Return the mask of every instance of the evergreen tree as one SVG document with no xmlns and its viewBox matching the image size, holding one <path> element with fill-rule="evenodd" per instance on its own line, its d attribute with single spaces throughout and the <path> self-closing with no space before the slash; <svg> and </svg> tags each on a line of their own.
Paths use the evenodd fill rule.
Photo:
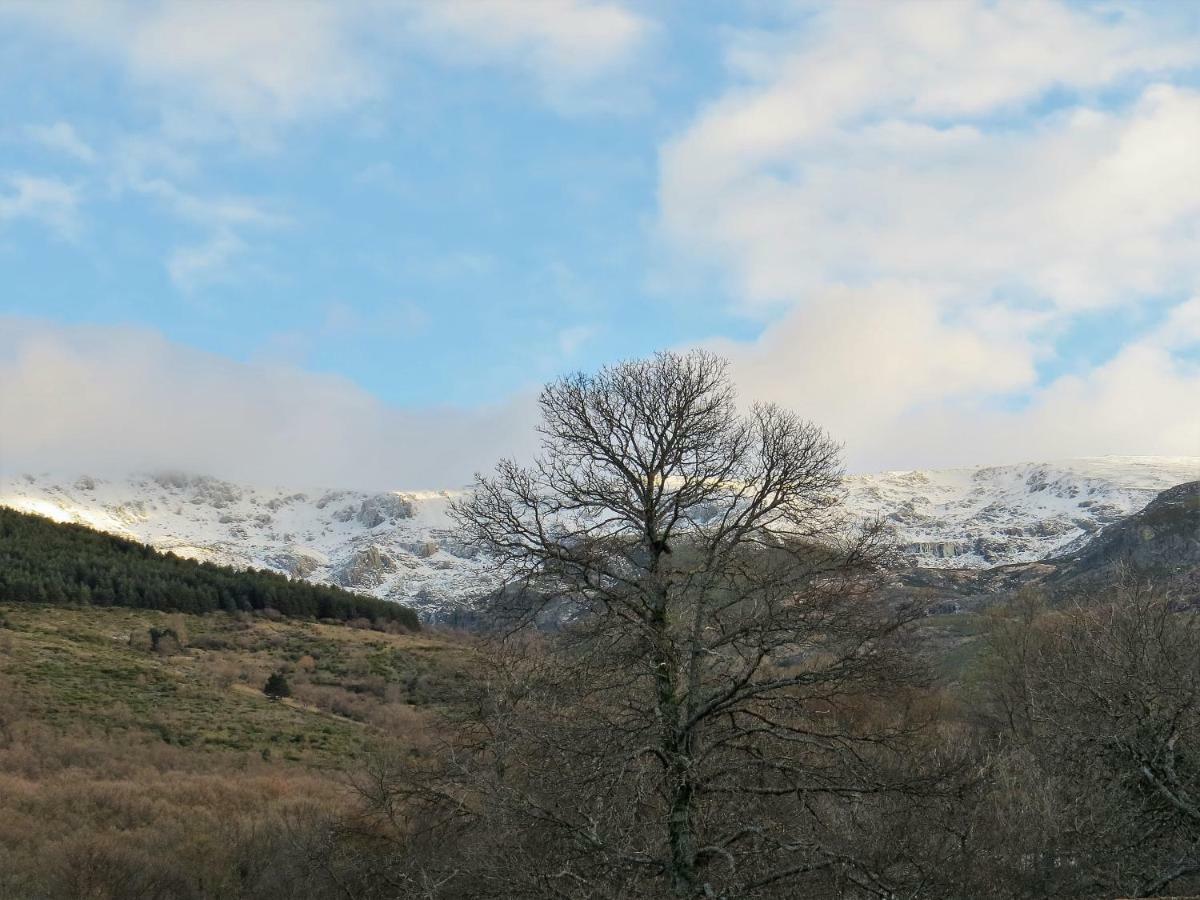
<svg viewBox="0 0 1200 900">
<path fill-rule="evenodd" d="M 274 701 L 283 698 L 291 696 L 290 686 L 283 671 L 276 671 L 271 674 L 268 679 L 263 688 L 264 694 Z"/>
</svg>

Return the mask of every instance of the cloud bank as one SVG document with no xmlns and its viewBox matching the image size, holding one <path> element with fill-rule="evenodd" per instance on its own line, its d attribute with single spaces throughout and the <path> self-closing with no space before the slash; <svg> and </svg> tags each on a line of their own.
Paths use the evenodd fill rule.
<svg viewBox="0 0 1200 900">
<path fill-rule="evenodd" d="M 727 48 L 732 84 L 661 151 L 659 225 L 682 255 L 717 269 L 744 314 L 763 320 L 765 332 L 753 343 L 715 342 L 732 357 L 744 394 L 783 402 L 824 423 L 846 441 L 852 466 L 876 468 L 1121 452 L 1200 454 L 1196 407 L 1200 382 L 1194 343 L 1169 343 L 1153 331 L 1155 316 L 1191 315 L 1200 286 L 1200 94 L 1185 76 L 1200 66 L 1200 45 L 1172 35 L 1169 21 L 1142 7 L 1091 7 L 1048 2 L 836 4 L 817 7 L 789 32 L 736 34 Z M 1142 324 L 1113 356 L 1068 372 L 1061 344 L 1081 322 L 1107 311 Z"/>
<path fill-rule="evenodd" d="M 467 411 L 444 409 L 417 411 L 392 408 L 344 379 L 283 366 L 248 365 L 172 343 L 155 332 L 136 328 L 89 326 L 67 327 L 0 317 L 0 467 L 7 475 L 34 472 L 111 474 L 174 468 L 262 484 L 399 489 L 448 488 L 469 483 L 475 471 L 490 470 L 500 455 L 528 455 L 534 439 L 532 398 L 520 397 L 500 407 Z"/>
</svg>

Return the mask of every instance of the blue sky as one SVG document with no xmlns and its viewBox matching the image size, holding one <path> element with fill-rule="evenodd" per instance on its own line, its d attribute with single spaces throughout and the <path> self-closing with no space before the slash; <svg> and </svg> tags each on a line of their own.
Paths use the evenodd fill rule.
<svg viewBox="0 0 1200 900">
<path fill-rule="evenodd" d="M 688 15 L 676 15 L 670 27 L 655 26 L 654 50 L 668 65 L 630 60 L 636 71 L 602 85 L 567 85 L 564 99 L 547 100 L 537 77 L 506 66 L 448 60 L 418 44 L 380 51 L 380 93 L 358 104 L 294 123 L 255 122 L 247 139 L 240 121 L 192 139 L 164 137 L 162 101 L 126 70 L 121 59 L 37 22 L 8 32 L 5 53 L 5 168 L 64 182 L 78 197 L 68 233 L 33 219 L 15 221 L 5 230 L 3 252 L 10 279 L 5 311 L 75 322 L 143 324 L 177 341 L 245 361 L 270 359 L 343 374 L 387 401 L 403 404 L 470 404 L 497 400 L 574 365 L 586 366 L 720 333 L 749 333 L 717 291 L 704 296 L 654 286 L 657 146 L 684 125 L 706 95 L 718 89 L 712 18 L 703 28 Z M 244 203 L 263 221 L 224 228 L 182 213 L 163 197 L 113 180 L 128 142 L 141 140 L 152 151 L 177 155 L 175 162 L 141 164 L 130 180 L 163 180 L 203 202 Z M 80 142 L 74 153 L 37 138 L 50 127 Z"/>
<path fill-rule="evenodd" d="M 6 278 L 0 301 L 0 413 L 23 432 L 0 443 L 0 466 L 186 465 L 241 476 L 422 485 L 460 482 L 497 452 L 527 451 L 531 391 L 554 375 L 668 347 L 708 344 L 728 354 L 745 398 L 779 401 L 823 423 L 844 442 L 852 469 L 888 468 L 1105 453 L 1199 454 L 1197 345 L 1200 341 L 1200 13 L 1189 3 L 702 3 L 518 0 L 203 3 L 198 0 L 12 3 L 0 8 L 0 262 Z M 348 434 L 373 448 L 356 456 Z"/>
</svg>

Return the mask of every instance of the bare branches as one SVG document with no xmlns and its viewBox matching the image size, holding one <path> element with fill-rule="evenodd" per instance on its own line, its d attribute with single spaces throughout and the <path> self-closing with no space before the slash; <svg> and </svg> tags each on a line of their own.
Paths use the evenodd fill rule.
<svg viewBox="0 0 1200 900">
<path fill-rule="evenodd" d="M 875 578 L 886 548 L 879 525 L 853 530 L 841 518 L 840 449 L 819 428 L 776 406 L 758 405 L 741 414 L 723 360 L 703 351 L 682 355 L 668 353 L 554 381 L 540 395 L 542 454 L 529 468 L 505 462 L 453 511 L 469 538 L 484 548 L 509 586 L 507 600 L 525 598 L 526 619 L 560 603 L 560 632 L 543 648 L 556 682 L 533 722 L 522 719 L 529 752 L 562 759 L 575 795 L 606 807 L 619 796 L 627 806 L 614 818 L 591 819 L 570 871 L 581 878 L 591 865 L 634 866 L 636 878 L 661 877 L 664 889 L 684 897 L 715 890 L 739 896 L 778 888 L 829 865 L 819 850 L 820 819 L 810 813 L 819 796 L 876 795 L 886 787 L 877 765 L 906 731 L 854 724 L 870 693 L 887 695 L 910 677 L 896 638 L 905 618 L 893 614 L 874 595 Z M 743 836 L 732 842 L 712 834 L 730 816 L 747 821 Z M 537 821 L 563 838 L 584 826 L 539 814 Z M 810 841 L 797 843 L 792 833 L 801 820 L 815 828 Z M 784 813 L 787 792 L 771 793 L 783 778 L 800 809 Z M 648 827 L 632 828 L 621 815 L 634 809 Z M 527 810 L 546 803 L 524 794 Z"/>
<path fill-rule="evenodd" d="M 1053 791 L 1052 833 L 1042 841 L 1048 851 L 1114 892 L 1147 897 L 1200 870 L 1200 630 L 1195 613 L 1180 609 L 1130 573 L 1124 573 L 1110 594 L 1060 609 L 1038 608 L 1026 600 L 995 629 L 991 651 L 991 694 L 998 721 L 1025 760 L 1025 772 Z"/>
</svg>

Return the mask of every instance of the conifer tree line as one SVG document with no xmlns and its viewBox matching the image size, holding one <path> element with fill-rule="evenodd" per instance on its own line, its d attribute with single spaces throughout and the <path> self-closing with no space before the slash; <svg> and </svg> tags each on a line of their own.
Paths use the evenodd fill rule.
<svg viewBox="0 0 1200 900">
<path fill-rule="evenodd" d="M 183 559 L 139 543 L 74 524 L 58 524 L 38 516 L 0 508 L 0 601 L 128 607 L 190 613 L 276 611 L 285 616 L 340 620 L 365 619 L 375 624 L 395 623 L 417 631 L 420 623 L 414 611 L 397 603 L 367 597 L 331 586 L 310 584 L 265 570 L 239 571 L 229 567 Z"/>
</svg>

